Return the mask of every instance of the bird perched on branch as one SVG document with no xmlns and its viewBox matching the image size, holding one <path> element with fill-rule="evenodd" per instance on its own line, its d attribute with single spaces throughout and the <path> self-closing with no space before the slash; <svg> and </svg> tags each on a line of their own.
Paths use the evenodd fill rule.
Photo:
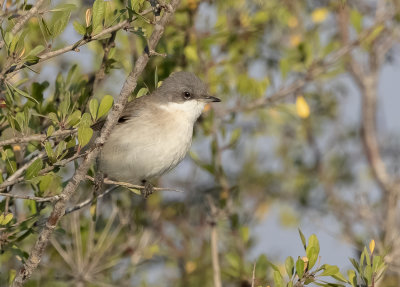
<svg viewBox="0 0 400 287">
<path fill-rule="evenodd" d="M 129 102 L 123 113 L 117 125 L 110 135 L 102 150 L 98 161 L 100 170 L 108 177 L 115 180 L 135 184 L 144 184 L 151 189 L 151 185 L 148 180 L 161 175 L 172 169 L 183 160 L 191 145 L 194 125 L 207 103 L 214 102 L 220 102 L 220 99 L 209 95 L 207 85 L 191 72 L 176 72 L 163 81 L 162 85 L 152 93 Z"/>
</svg>

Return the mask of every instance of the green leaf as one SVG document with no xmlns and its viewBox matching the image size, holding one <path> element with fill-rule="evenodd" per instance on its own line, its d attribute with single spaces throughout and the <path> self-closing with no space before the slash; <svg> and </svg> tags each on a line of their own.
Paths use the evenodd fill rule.
<svg viewBox="0 0 400 287">
<path fill-rule="evenodd" d="M 364 270 L 364 275 L 367 280 L 367 285 L 369 286 L 372 282 L 372 267 L 369 265 L 367 265 Z"/>
<path fill-rule="evenodd" d="M 55 124 L 58 124 L 59 122 L 59 120 L 56 114 L 52 112 L 48 114 L 48 118 Z"/>
<path fill-rule="evenodd" d="M 70 106 L 71 102 L 70 95 L 69 93 L 66 93 L 64 97 L 64 100 L 60 103 L 59 108 L 60 113 L 61 111 L 61 116 L 63 120 L 68 114 L 68 113 Z"/>
<path fill-rule="evenodd" d="M 199 59 L 196 47 L 192 45 L 190 46 L 186 46 L 184 49 L 184 54 L 186 58 L 190 61 L 194 62 L 198 62 L 199 60 Z"/>
<path fill-rule="evenodd" d="M 154 78 L 154 84 L 156 90 L 158 87 L 158 80 L 159 82 L 158 77 L 158 68 L 156 65 L 155 69 Z"/>
<path fill-rule="evenodd" d="M 321 267 L 325 270 L 319 275 L 322 276 L 331 276 L 336 274 L 340 272 L 338 267 L 333 265 L 325 264 Z"/>
<path fill-rule="evenodd" d="M 67 121 L 66 120 L 67 125 L 71 126 L 75 126 L 79 121 L 81 118 L 81 111 L 79 110 L 75 110 L 73 113 L 68 116 Z"/>
<path fill-rule="evenodd" d="M 50 10 L 48 11 L 54 12 L 71 11 L 75 9 L 76 9 L 77 6 L 73 4 L 68 4 L 68 3 L 66 4 L 62 4 L 58 6 L 57 7 Z"/>
<path fill-rule="evenodd" d="M 28 99 L 38 104 L 40 103 L 35 99 L 35 98 L 31 96 L 26 92 L 19 89 L 13 86 L 8 83 L 7 82 L 7 86 L 10 86 L 15 92 Z"/>
<path fill-rule="evenodd" d="M 43 162 L 41 158 L 37 159 L 30 165 L 26 171 L 26 175 L 25 178 L 27 179 L 31 179 L 37 176 L 40 171 L 41 170 L 43 166 Z"/>
<path fill-rule="evenodd" d="M 356 10 L 352 9 L 350 13 L 350 21 L 352 25 L 358 34 L 359 33 L 362 31 L 362 22 L 363 18 L 361 14 Z"/>
<path fill-rule="evenodd" d="M 81 118 L 79 125 L 81 127 L 89 127 L 91 126 L 93 122 L 92 123 L 91 115 L 88 113 L 84 113 Z"/>
<path fill-rule="evenodd" d="M 49 157 L 50 161 L 54 163 L 55 161 L 55 155 L 50 143 L 51 142 L 46 141 L 44 145 L 45 149 L 46 152 L 48 157 Z"/>
<path fill-rule="evenodd" d="M 304 248 L 306 251 L 306 239 L 304 235 L 300 229 L 298 229 L 299 234 Z"/>
<path fill-rule="evenodd" d="M 88 144 L 93 135 L 93 131 L 90 127 L 80 126 L 78 129 L 78 141 L 80 146 L 83 147 Z"/>
<path fill-rule="evenodd" d="M 93 12 L 92 21 L 92 25 L 93 27 L 92 34 L 98 34 L 103 28 L 102 22 L 104 18 L 105 12 L 105 4 L 104 0 L 96 0 L 93 5 L 92 14 Z"/>
<path fill-rule="evenodd" d="M 337 280 L 340 281 L 347 283 L 349 283 L 349 281 L 343 276 L 345 275 L 343 275 L 339 272 L 331 276 L 332 277 Z"/>
<path fill-rule="evenodd" d="M 360 267 L 357 261 L 353 258 L 349 258 L 350 261 L 354 267 L 359 273 L 360 271 Z"/>
<path fill-rule="evenodd" d="M 308 264 L 308 269 L 310 270 L 315 264 L 318 258 L 320 249 L 319 243 L 317 238 L 315 234 L 313 234 L 309 237 L 308 244 L 308 245 L 306 249 L 306 254 L 309 261 Z"/>
<path fill-rule="evenodd" d="M 60 142 L 57 146 L 56 150 L 55 151 L 57 160 L 59 158 L 62 153 L 63 153 L 66 148 L 66 142 L 64 141 L 60 141 Z"/>
<path fill-rule="evenodd" d="M 66 11 L 56 12 L 53 15 L 50 27 L 51 35 L 54 38 L 61 34 L 67 26 L 68 24 L 71 13 L 70 9 Z"/>
<path fill-rule="evenodd" d="M 290 279 L 292 277 L 294 270 L 294 261 L 292 257 L 290 256 L 286 258 L 285 263 L 285 268 L 287 273 Z"/>
<path fill-rule="evenodd" d="M 112 96 L 108 95 L 107 95 L 103 97 L 100 104 L 97 115 L 97 119 L 98 119 L 107 114 L 112 106 L 114 100 Z"/>
<path fill-rule="evenodd" d="M 304 261 L 299 257 L 296 263 L 296 272 L 299 278 L 303 278 L 302 277 L 304 273 Z"/>
<path fill-rule="evenodd" d="M 73 24 L 73 26 L 77 33 L 83 36 L 84 35 L 86 34 L 86 27 L 79 23 L 80 22 L 74 21 Z"/>
<path fill-rule="evenodd" d="M 99 106 L 98 100 L 96 99 L 91 99 L 89 103 L 89 110 L 93 120 L 95 121 L 97 119 L 97 115 Z"/>
<path fill-rule="evenodd" d="M 273 275 L 274 279 L 275 286 L 278 287 L 284 287 L 284 284 L 282 276 L 279 271 L 274 271 Z"/>
<path fill-rule="evenodd" d="M 142 88 L 138 91 L 138 92 L 136 96 L 136 98 L 139 98 L 147 94 L 148 93 L 148 89 L 144 87 Z"/>
<path fill-rule="evenodd" d="M 43 45 L 39 45 L 37 46 L 30 51 L 29 52 L 26 56 L 26 57 L 31 56 L 35 56 L 42 52 L 45 48 Z"/>
<path fill-rule="evenodd" d="M 282 58 L 279 63 L 282 77 L 284 79 L 286 78 L 289 72 L 291 67 L 289 61 L 290 60 L 286 58 Z"/>
<path fill-rule="evenodd" d="M 348 272 L 348 276 L 350 284 L 354 287 L 357 287 L 357 278 L 354 270 L 349 270 Z"/>
<path fill-rule="evenodd" d="M 316 248 L 308 246 L 307 249 L 307 257 L 309 261 L 308 262 L 308 268 L 309 270 L 313 268 L 318 258 L 319 253 L 318 253 Z"/>
</svg>

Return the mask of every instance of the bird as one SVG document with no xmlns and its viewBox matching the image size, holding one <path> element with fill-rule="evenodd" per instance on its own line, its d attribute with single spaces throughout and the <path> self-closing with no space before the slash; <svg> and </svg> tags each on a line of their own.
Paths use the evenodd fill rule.
<svg viewBox="0 0 400 287">
<path fill-rule="evenodd" d="M 204 109 L 206 104 L 213 102 L 220 102 L 220 99 L 209 94 L 207 85 L 193 73 L 184 71 L 173 73 L 167 78 L 162 83 L 156 90 L 149 94 L 136 99 L 128 103 L 100 153 L 98 160 L 99 170 L 109 179 L 138 185 L 143 184 L 146 188 L 145 198 L 152 190 L 151 179 L 158 177 L 173 169 L 182 161 L 190 148 L 192 141 L 194 125 Z"/>
</svg>

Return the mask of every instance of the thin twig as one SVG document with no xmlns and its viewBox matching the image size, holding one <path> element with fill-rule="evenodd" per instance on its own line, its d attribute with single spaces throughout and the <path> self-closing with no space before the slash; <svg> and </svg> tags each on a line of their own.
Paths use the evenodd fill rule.
<svg viewBox="0 0 400 287">
<path fill-rule="evenodd" d="M 47 153 L 43 151 L 33 158 L 28 162 L 21 167 L 5 180 L 0 186 L 0 191 L 2 191 L 5 187 L 10 186 L 10 183 L 14 182 L 17 178 L 21 177 L 22 174 L 38 159 L 39 159 L 43 158 L 46 154 Z"/>
<path fill-rule="evenodd" d="M 50 216 L 47 221 L 31 251 L 29 256 L 15 278 L 12 286 L 22 286 L 30 277 L 39 264 L 42 258 L 45 249 L 53 232 L 61 218 L 65 213 L 67 203 L 78 187 L 80 182 L 84 179 L 87 172 L 91 165 L 92 161 L 96 158 L 105 142 L 116 124 L 125 107 L 132 92 L 136 87 L 139 76 L 141 75 L 149 60 L 149 54 L 143 53 L 136 61 L 133 71 L 129 74 L 113 107 L 108 116 L 99 136 L 95 139 L 95 148 L 89 152 L 75 173 L 62 192 L 63 198 L 56 202 Z M 162 35 L 166 25 L 174 13 L 181 0 L 172 0 L 169 9 L 163 13 L 159 20 L 155 23 L 154 28 L 149 40 L 149 50 L 154 50 Z"/>
<path fill-rule="evenodd" d="M 26 143 L 33 141 L 38 141 L 42 142 L 48 138 L 52 138 L 62 136 L 67 136 L 73 134 L 77 132 L 77 129 L 72 129 L 70 130 L 60 130 L 56 131 L 49 137 L 45 134 L 37 134 L 20 137 L 17 137 L 1 141 L 0 142 L 0 147 L 7 145 Z"/>
<path fill-rule="evenodd" d="M 65 215 L 81 209 L 86 206 L 90 204 L 95 200 L 100 199 L 108 194 L 117 188 L 117 186 L 115 186 L 107 189 L 102 193 L 95 197 L 91 198 L 89 198 L 74 206 L 65 210 Z"/>
<path fill-rule="evenodd" d="M 221 274 L 221 272 L 219 260 L 218 241 L 218 237 L 217 222 L 216 222 L 218 215 L 218 209 L 215 205 L 211 197 L 212 196 L 207 196 L 207 201 L 208 201 L 211 213 L 211 220 L 210 224 L 211 228 L 210 240 L 211 242 L 211 255 L 212 259 L 213 275 L 214 287 L 222 287 Z"/>
<path fill-rule="evenodd" d="M 303 78 L 298 79 L 287 87 L 283 87 L 273 94 L 271 96 L 258 99 L 246 104 L 240 105 L 227 110 L 224 114 L 240 111 L 247 111 L 265 107 L 295 93 L 306 85 L 310 81 L 321 75 L 340 60 L 344 56 L 348 54 L 374 32 L 376 28 L 384 22 L 392 14 L 384 14 L 386 15 L 374 23 L 376 24 L 362 32 L 357 39 L 349 43 L 330 55 L 324 60 L 320 59 L 315 60 L 306 73 L 305 73 Z"/>
<path fill-rule="evenodd" d="M 78 158 L 85 156 L 88 153 L 87 152 L 80 154 L 76 154 L 70 158 L 64 159 L 51 165 L 46 167 L 40 171 L 39 170 L 38 176 L 44 175 L 45 174 L 53 170 L 57 167 L 61 167 Z M 16 178 L 11 181 L 11 180 L 6 181 L 1 184 L 0 185 L 0 191 L 3 191 L 6 187 L 15 185 L 22 182 L 26 179 L 22 176 L 21 176 L 17 178 Z"/>
<path fill-rule="evenodd" d="M 117 181 L 114 181 L 107 178 L 104 178 L 104 183 L 110 185 L 116 185 L 128 188 L 136 189 L 140 190 L 145 188 L 145 186 L 140 185 L 136 185 L 129 183 Z M 151 188 L 155 191 L 173 191 L 182 193 L 183 191 L 171 188 L 166 188 L 156 187 Z M 95 180 L 93 177 L 87 176 L 85 178 L 93 182 L 95 182 Z"/>
<path fill-rule="evenodd" d="M 251 287 L 255 287 L 255 275 L 256 265 L 256 261 L 253 265 L 252 278 Z"/>
<path fill-rule="evenodd" d="M 79 51 L 78 48 L 88 43 L 99 39 L 108 34 L 115 32 L 119 30 L 128 28 L 131 22 L 135 21 L 139 17 L 134 17 L 131 21 L 125 20 L 115 25 L 110 27 L 103 30 L 97 34 L 89 37 L 85 37 L 73 44 L 67 46 L 38 56 L 40 58 L 37 62 L 31 63 L 25 63 L 22 65 L 18 65 L 10 68 L 10 69 L 4 73 L 9 75 L 10 78 L 19 70 L 26 66 L 31 66 L 55 57 L 68 52 L 73 51 Z M 150 8 L 141 13 L 142 16 L 148 14 L 154 10 Z"/>
<path fill-rule="evenodd" d="M 37 202 L 53 202 L 61 199 L 64 196 L 61 194 L 57 195 L 48 197 L 41 197 L 25 195 L 21 195 L 9 193 L 0 193 L 0 196 L 3 196 L 8 198 L 12 198 L 28 200 L 33 200 Z"/>
<path fill-rule="evenodd" d="M 41 5 L 43 4 L 44 0 L 37 0 L 36 4 L 24 15 L 19 18 L 18 17 L 17 23 L 16 23 L 11 31 L 11 34 L 14 35 L 19 31 L 20 31 L 23 26 L 38 10 Z M 4 46 L 5 42 L 4 39 L 0 41 L 0 49 Z"/>
</svg>

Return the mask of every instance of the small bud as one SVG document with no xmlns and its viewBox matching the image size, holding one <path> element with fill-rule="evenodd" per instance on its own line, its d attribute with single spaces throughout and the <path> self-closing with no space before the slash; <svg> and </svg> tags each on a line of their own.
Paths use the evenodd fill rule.
<svg viewBox="0 0 400 287">
<path fill-rule="evenodd" d="M 86 23 L 86 27 L 90 26 L 91 22 L 92 11 L 91 8 L 88 8 L 86 11 L 85 17 Z"/>
<path fill-rule="evenodd" d="M 369 244 L 369 248 L 372 255 L 375 248 L 375 241 L 373 240 L 371 240 Z"/>
</svg>

